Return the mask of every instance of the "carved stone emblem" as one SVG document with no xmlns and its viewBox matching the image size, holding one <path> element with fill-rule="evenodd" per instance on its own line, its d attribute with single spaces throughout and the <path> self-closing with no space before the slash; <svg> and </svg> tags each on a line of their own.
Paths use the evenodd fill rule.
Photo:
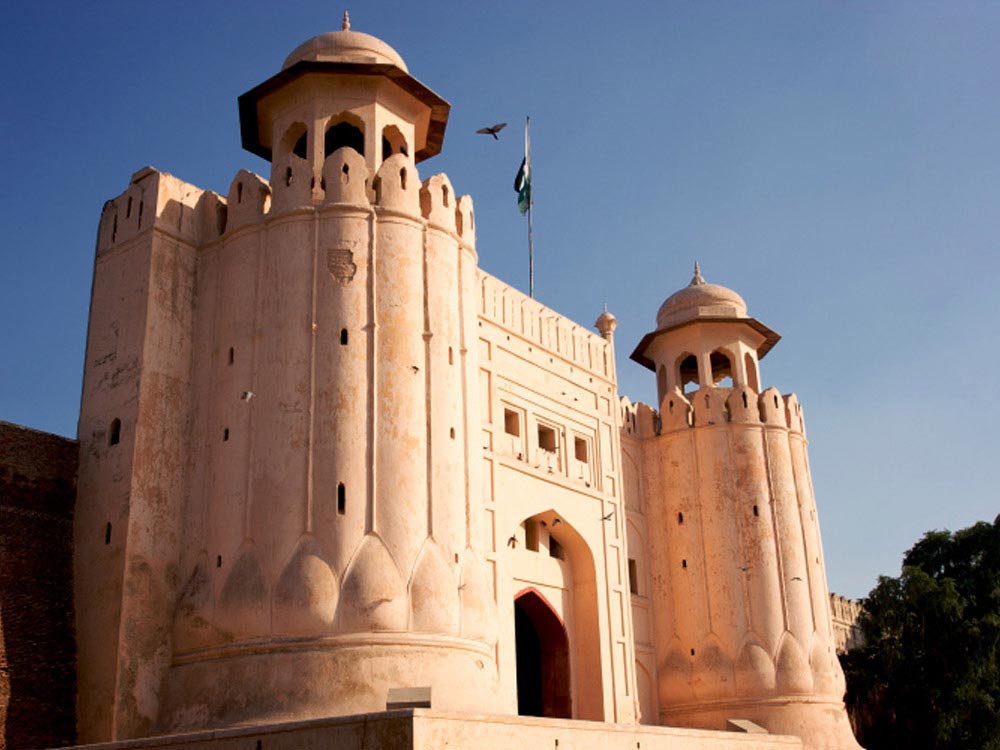
<svg viewBox="0 0 1000 750">
<path fill-rule="evenodd" d="M 353 254 L 351 250 L 346 248 L 342 248 L 331 248 L 327 250 L 327 265 L 329 271 L 334 278 L 343 284 L 350 282 L 354 278 L 357 268 L 353 261 Z"/>
</svg>

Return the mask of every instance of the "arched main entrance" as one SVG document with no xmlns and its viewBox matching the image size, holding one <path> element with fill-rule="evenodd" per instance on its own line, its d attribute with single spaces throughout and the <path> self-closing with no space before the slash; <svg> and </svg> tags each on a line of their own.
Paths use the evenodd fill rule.
<svg viewBox="0 0 1000 750">
<path fill-rule="evenodd" d="M 572 718 L 572 713 L 569 648 L 567 633 L 560 619 L 544 599 L 534 591 L 528 590 L 518 595 L 514 600 L 517 674 L 518 715 L 560 718 Z"/>
</svg>

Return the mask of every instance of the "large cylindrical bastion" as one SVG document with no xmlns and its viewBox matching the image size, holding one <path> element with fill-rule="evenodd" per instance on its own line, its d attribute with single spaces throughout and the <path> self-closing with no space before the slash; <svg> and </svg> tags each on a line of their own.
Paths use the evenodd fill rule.
<svg viewBox="0 0 1000 750">
<path fill-rule="evenodd" d="M 476 399 L 457 397 L 474 391 L 479 366 L 472 342 L 476 260 L 470 199 L 457 199 L 443 174 L 420 183 L 413 160 L 400 153 L 385 160 L 373 176 L 357 152 L 345 146 L 327 157 L 321 191 L 301 189 L 292 178 L 271 185 L 270 212 L 266 204 L 203 251 L 194 337 L 204 365 L 194 373 L 193 463 L 184 518 L 185 550 L 179 567 L 182 584 L 173 627 L 173 652 L 161 700 L 160 729 L 177 730 L 385 710 L 394 688 L 428 688 L 433 708 L 487 711 L 496 705 L 496 610 L 480 537 L 474 438 L 480 421 Z M 242 172 L 231 196 L 262 185 Z"/>
<path fill-rule="evenodd" d="M 857 748 L 842 703 L 844 684 L 831 633 L 826 580 L 807 459 L 801 408 L 795 395 L 783 396 L 773 387 L 759 394 L 746 385 L 729 388 L 705 386 L 686 395 L 675 389 L 664 396 L 657 425 L 643 445 L 646 482 L 657 491 L 647 499 L 649 517 L 658 519 L 649 531 L 652 596 L 657 614 L 656 650 L 659 675 L 659 719 L 665 725 L 723 729 L 730 718 L 747 718 L 774 732 L 801 735 L 809 748 Z"/>
</svg>

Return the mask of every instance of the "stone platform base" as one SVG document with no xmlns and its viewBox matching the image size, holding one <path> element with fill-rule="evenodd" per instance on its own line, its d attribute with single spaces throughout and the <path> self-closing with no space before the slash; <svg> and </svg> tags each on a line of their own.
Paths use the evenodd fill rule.
<svg viewBox="0 0 1000 750">
<path fill-rule="evenodd" d="M 442 750 L 656 750 L 801 750 L 802 744 L 797 737 L 751 733 L 712 731 L 557 719 L 458 713 L 426 709 L 401 710 L 278 724 L 266 724 L 218 730 L 161 736 L 128 741 L 81 746 L 97 750 L 152 750 L 159 747 L 174 750 Z"/>
</svg>

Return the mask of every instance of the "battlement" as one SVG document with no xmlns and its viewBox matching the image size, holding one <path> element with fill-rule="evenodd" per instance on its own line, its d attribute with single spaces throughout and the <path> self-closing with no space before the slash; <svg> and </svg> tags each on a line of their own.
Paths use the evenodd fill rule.
<svg viewBox="0 0 1000 750">
<path fill-rule="evenodd" d="M 864 645 L 864 635 L 859 623 L 860 618 L 863 612 L 863 607 L 860 601 L 847 598 L 831 591 L 829 596 L 835 646 L 838 653 L 844 653 Z"/>
<path fill-rule="evenodd" d="M 247 170 L 240 170 L 231 183 L 226 202 L 225 219 L 221 226 L 215 227 L 220 235 L 256 221 L 269 211 L 271 195 L 270 186 L 264 178 Z"/>
<path fill-rule="evenodd" d="M 613 379 L 612 351 L 608 341 L 533 299 L 493 276 L 480 270 L 481 301 L 480 317 L 602 377 Z"/>
<path fill-rule="evenodd" d="M 325 160 L 319 186 L 308 171 L 308 162 L 292 154 L 275 167 L 273 174 L 283 176 L 277 185 L 244 168 L 235 175 L 225 198 L 215 192 L 199 188 L 149 166 L 135 173 L 126 192 L 105 203 L 99 226 L 98 252 L 126 242 L 153 225 L 192 245 L 203 245 L 237 229 L 289 211 L 319 208 L 332 205 L 350 205 L 370 210 L 374 207 L 409 214 L 436 229 L 455 235 L 470 248 L 475 248 L 475 228 L 473 202 L 469 195 L 457 197 L 447 175 L 440 173 L 422 181 L 412 160 L 400 153 L 384 161 L 376 174 L 372 175 L 363 157 L 351 147 L 341 147 Z"/>
<path fill-rule="evenodd" d="M 448 177 L 442 173 L 433 176 L 421 182 L 417 168 L 410 157 L 398 152 L 383 161 L 377 172 L 372 174 L 363 156 L 351 147 L 344 146 L 331 153 L 323 163 L 322 176 L 318 184 L 309 170 L 309 162 L 291 153 L 274 163 L 270 188 L 274 197 L 270 208 L 260 206 L 258 218 L 290 211 L 336 205 L 348 205 L 367 209 L 378 208 L 424 219 L 430 226 L 458 236 L 469 248 L 475 245 L 473 204 L 470 196 L 457 197 Z"/>
<path fill-rule="evenodd" d="M 777 426 L 788 429 L 791 433 L 805 435 L 804 421 L 801 404 L 795 394 L 782 395 L 776 388 L 770 388 L 759 394 L 747 386 L 730 388 L 704 387 L 685 394 L 676 389 L 666 394 L 657 412 L 642 402 L 633 403 L 626 397 L 621 397 L 619 405 L 623 433 L 641 440 L 682 429 L 732 424 Z"/>
<path fill-rule="evenodd" d="M 151 167 L 145 167 L 132 176 L 129 187 L 123 194 L 105 203 L 99 225 L 97 248 L 98 252 L 127 241 L 154 225 L 193 245 L 202 244 L 221 234 L 226 224 L 226 200 L 214 192 L 204 190 Z"/>
</svg>

